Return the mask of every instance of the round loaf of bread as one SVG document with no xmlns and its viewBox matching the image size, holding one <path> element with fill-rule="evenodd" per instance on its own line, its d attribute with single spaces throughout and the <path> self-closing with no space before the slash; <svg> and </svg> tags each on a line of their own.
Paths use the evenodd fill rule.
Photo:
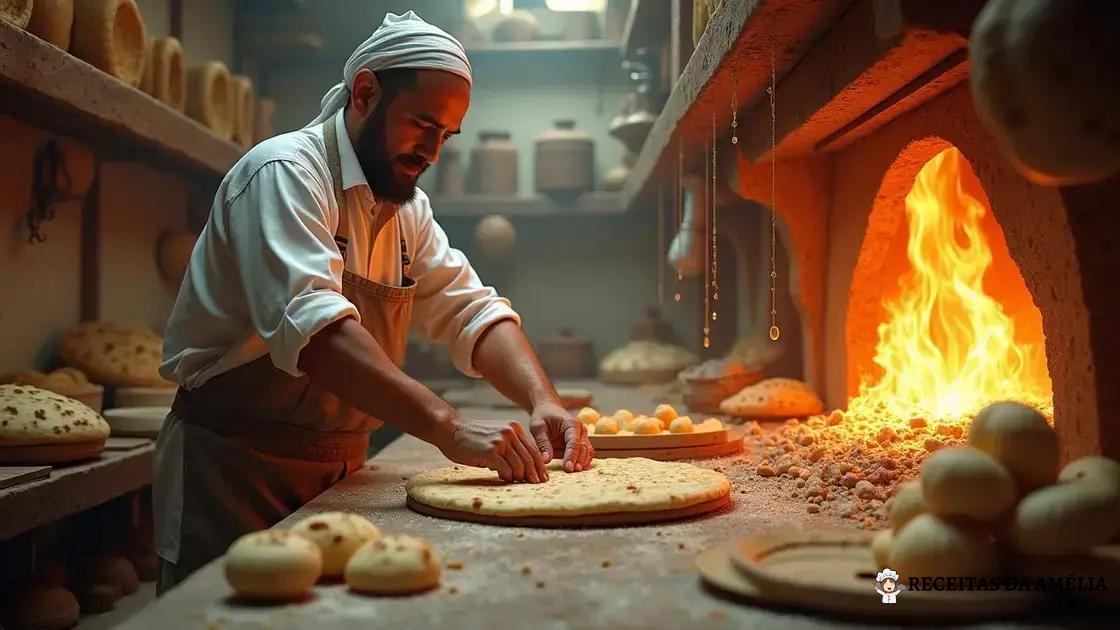
<svg viewBox="0 0 1120 630">
<path fill-rule="evenodd" d="M 150 64 L 152 71 L 151 95 L 158 100 L 179 111 L 185 110 L 187 87 L 187 78 L 182 48 L 179 40 L 173 37 L 156 38 L 152 45 Z"/>
<path fill-rule="evenodd" d="M 72 52 L 76 56 L 133 87 L 139 86 L 144 70 L 147 34 L 138 8 L 133 0 L 75 0 L 72 39 Z"/>
<path fill-rule="evenodd" d="M 69 444 L 92 442 L 103 442 L 109 435 L 109 426 L 102 417 L 88 407 L 60 394 L 30 386 L 18 385 L 0 385 L 0 448 L 6 447 Z"/>
<path fill-rule="evenodd" d="M 346 564 L 357 549 L 367 542 L 380 539 L 381 535 L 376 526 L 363 516 L 354 513 L 338 512 L 327 512 L 305 518 L 293 526 L 290 531 L 303 537 L 316 544 L 321 551 L 323 560 L 322 577 L 338 577 L 343 574 Z"/>
<path fill-rule="evenodd" d="M 32 16 L 33 6 L 32 0 L 0 0 L 0 20 L 8 22 L 19 28 L 23 28 L 27 27 Z"/>
<path fill-rule="evenodd" d="M 289 531 L 269 529 L 250 533 L 242 536 L 231 545 L 224 559 L 225 578 L 239 596 L 250 599 L 263 600 L 289 600 L 298 598 L 307 592 L 320 577 L 322 566 L 322 554 L 317 544 Z"/>
<path fill-rule="evenodd" d="M 225 64 L 219 61 L 210 61 L 201 65 L 189 68 L 187 75 L 188 87 L 186 109 L 187 114 L 204 125 L 220 138 L 228 140 L 232 138 L 236 108 L 233 102 L 234 97 L 230 74 Z"/>
<path fill-rule="evenodd" d="M 397 535 L 366 543 L 351 558 L 345 569 L 346 584 L 354 591 L 372 594 L 402 594 L 422 592 L 437 587 L 440 581 L 441 567 L 439 557 L 423 539 L 402 535 Z"/>
<path fill-rule="evenodd" d="M 785 378 L 771 378 L 746 387 L 720 403 L 720 410 L 729 415 L 744 417 L 769 417 L 786 418 L 807 416 L 821 413 L 824 407 L 823 402 L 808 384 L 797 380 Z"/>
<path fill-rule="evenodd" d="M 60 356 L 64 362 L 85 372 L 96 383 L 118 386 L 165 386 L 170 384 L 159 376 L 158 370 L 162 357 L 162 339 L 151 331 L 138 326 L 109 322 L 84 322 L 70 328 L 63 336 L 59 346 Z"/>
<path fill-rule="evenodd" d="M 74 0 L 35 0 L 33 4 L 28 31 L 64 50 L 68 50 L 70 45 L 74 13 Z"/>
<path fill-rule="evenodd" d="M 234 98 L 233 107 L 234 116 L 233 141 L 245 147 L 253 146 L 255 109 L 255 93 L 253 84 L 250 78 L 244 75 L 235 75 L 230 79 Z"/>
</svg>

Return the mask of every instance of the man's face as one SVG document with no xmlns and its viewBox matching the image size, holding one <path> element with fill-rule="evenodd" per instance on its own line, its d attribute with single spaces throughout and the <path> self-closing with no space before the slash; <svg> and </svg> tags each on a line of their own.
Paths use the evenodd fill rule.
<svg viewBox="0 0 1120 630">
<path fill-rule="evenodd" d="M 361 124 L 354 145 L 356 154 L 374 195 L 395 204 L 405 203 L 413 198 L 418 177 L 437 161 L 444 142 L 458 132 L 470 103 L 470 86 L 464 79 L 448 72 L 433 70 L 417 70 L 413 82 L 406 82 L 395 95 L 386 93 Z"/>
</svg>

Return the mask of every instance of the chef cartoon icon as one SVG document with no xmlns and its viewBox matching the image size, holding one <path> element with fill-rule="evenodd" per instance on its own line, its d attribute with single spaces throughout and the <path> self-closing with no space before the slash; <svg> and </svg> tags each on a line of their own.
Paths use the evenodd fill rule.
<svg viewBox="0 0 1120 630">
<path fill-rule="evenodd" d="M 899 583 L 899 574 L 889 568 L 885 568 L 877 574 L 876 579 L 877 584 L 876 590 L 882 597 L 882 603 L 887 604 L 895 604 L 897 595 L 906 589 L 905 585 Z"/>
</svg>

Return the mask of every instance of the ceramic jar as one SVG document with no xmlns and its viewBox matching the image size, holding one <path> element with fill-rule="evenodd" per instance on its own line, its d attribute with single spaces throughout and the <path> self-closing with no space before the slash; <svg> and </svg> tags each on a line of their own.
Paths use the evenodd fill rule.
<svg viewBox="0 0 1120 630">
<path fill-rule="evenodd" d="M 469 192 L 477 194 L 506 195 L 516 195 L 518 188 L 518 151 L 511 139 L 511 133 L 504 131 L 482 131 L 479 141 L 471 151 L 471 160 L 469 168 Z"/>
<path fill-rule="evenodd" d="M 591 377 L 594 373 L 594 362 L 592 346 L 589 340 L 576 337 L 574 330 L 570 328 L 560 328 L 556 335 L 542 340 L 537 345 L 537 353 L 546 372 L 552 379 L 567 379 Z"/>
<path fill-rule="evenodd" d="M 537 191 L 549 195 L 576 195 L 594 189 L 594 141 L 588 135 L 576 130 L 574 121 L 569 119 L 555 120 L 555 128 L 544 132 L 536 141 L 535 179 Z"/>
</svg>

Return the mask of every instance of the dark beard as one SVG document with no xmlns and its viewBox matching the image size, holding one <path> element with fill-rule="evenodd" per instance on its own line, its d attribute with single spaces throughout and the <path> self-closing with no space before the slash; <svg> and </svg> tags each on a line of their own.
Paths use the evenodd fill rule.
<svg viewBox="0 0 1120 630">
<path fill-rule="evenodd" d="M 422 166 L 421 175 L 428 165 L 418 156 L 409 154 L 399 156 L 394 159 L 389 157 L 385 129 L 386 125 L 385 120 L 388 103 L 383 103 L 378 105 L 359 130 L 354 146 L 355 153 L 373 194 L 377 199 L 400 205 L 412 200 L 415 196 L 417 179 L 404 175 L 398 175 L 394 168 L 394 162 L 402 162 L 412 166 Z"/>
</svg>

